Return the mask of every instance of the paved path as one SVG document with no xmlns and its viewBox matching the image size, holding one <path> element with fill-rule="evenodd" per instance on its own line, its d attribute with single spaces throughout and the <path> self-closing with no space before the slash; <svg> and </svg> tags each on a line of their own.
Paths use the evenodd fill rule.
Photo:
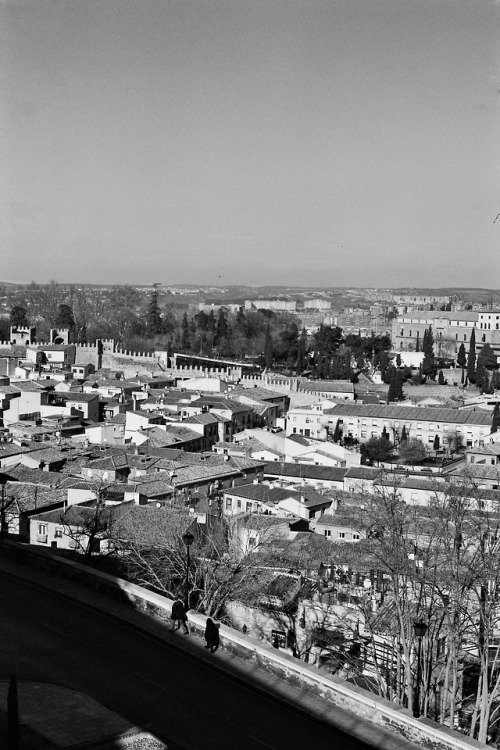
<svg viewBox="0 0 500 750">
<path fill-rule="evenodd" d="M 134 610 L 130 604 L 97 593 L 62 578 L 58 578 L 0 557 L 0 599 L 4 604 L 0 621 L 0 680 L 8 680 L 14 670 L 21 682 L 51 683 L 82 692 L 110 711 L 124 717 L 125 721 L 163 738 L 171 748 L 234 750 L 303 750 L 306 746 L 319 750 L 364 750 L 370 746 L 393 750 L 407 743 L 339 709 L 311 697 L 307 693 L 256 669 L 254 665 L 220 651 L 215 656 L 206 652 L 201 641 L 192 635 L 184 636 Z"/>
</svg>

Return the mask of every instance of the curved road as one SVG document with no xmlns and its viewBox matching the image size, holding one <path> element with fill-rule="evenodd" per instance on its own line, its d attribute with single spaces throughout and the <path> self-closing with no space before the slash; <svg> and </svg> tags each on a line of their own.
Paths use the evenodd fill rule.
<svg viewBox="0 0 500 750">
<path fill-rule="evenodd" d="M 309 747 L 321 750 L 336 748 L 365 750 L 366 745 L 253 688 L 241 680 L 220 672 L 201 659 L 176 647 L 174 639 L 194 636 L 173 635 L 164 643 L 109 616 L 29 582 L 17 580 L 0 570 L 0 680 L 7 680 L 15 670 L 19 681 L 36 681 L 63 685 L 87 694 L 137 726 L 147 729 L 174 746 L 194 750 L 235 750 L 302 750 Z"/>
</svg>

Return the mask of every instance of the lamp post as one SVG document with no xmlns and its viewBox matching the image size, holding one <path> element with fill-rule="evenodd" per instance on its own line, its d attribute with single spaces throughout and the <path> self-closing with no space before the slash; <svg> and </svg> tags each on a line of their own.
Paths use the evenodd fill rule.
<svg viewBox="0 0 500 750">
<path fill-rule="evenodd" d="M 185 593 L 185 599 L 184 604 L 186 612 L 189 610 L 189 579 L 190 557 L 190 548 L 194 540 L 194 535 L 188 532 L 186 532 L 182 537 L 183 540 L 186 547 L 186 570 Z"/>
<path fill-rule="evenodd" d="M 414 633 L 418 640 L 417 670 L 417 674 L 413 705 L 413 716 L 417 718 L 420 716 L 420 695 L 421 673 L 421 655 L 422 639 L 425 635 L 427 630 L 427 625 L 423 622 L 419 621 L 414 623 Z"/>
</svg>

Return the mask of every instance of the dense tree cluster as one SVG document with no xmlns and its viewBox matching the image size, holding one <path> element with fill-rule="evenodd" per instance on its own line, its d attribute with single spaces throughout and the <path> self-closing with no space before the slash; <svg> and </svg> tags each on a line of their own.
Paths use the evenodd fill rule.
<svg viewBox="0 0 500 750">
<path fill-rule="evenodd" d="M 248 356 L 257 357 L 263 366 L 315 378 L 355 380 L 357 373 L 368 366 L 384 370 L 390 362 L 387 354 L 391 344 L 389 336 L 372 334 L 367 337 L 351 334 L 345 337 L 341 328 L 324 324 L 311 336 L 299 327 L 299 319 L 292 314 L 262 310 L 240 310 L 232 312 L 223 307 L 208 311 L 194 310 L 182 302 L 176 302 L 171 294 L 164 292 L 156 283 L 148 293 L 131 286 L 116 286 L 109 288 L 65 286 L 53 281 L 46 286 L 34 283 L 10 293 L 8 301 L 11 309 L 10 321 L 5 321 L 3 339 L 8 340 L 10 325 L 36 327 L 38 341 L 48 340 L 50 328 L 69 328 L 70 342 L 93 343 L 98 339 L 114 338 L 119 346 L 131 350 L 152 351 L 156 349 L 173 350 L 192 355 L 241 358 Z"/>
</svg>

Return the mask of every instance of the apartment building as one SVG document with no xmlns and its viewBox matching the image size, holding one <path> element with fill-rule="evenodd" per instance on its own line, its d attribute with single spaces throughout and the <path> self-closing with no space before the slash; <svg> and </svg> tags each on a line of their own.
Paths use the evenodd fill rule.
<svg viewBox="0 0 500 750">
<path fill-rule="evenodd" d="M 432 445 L 437 434 L 441 444 L 445 444 L 449 437 L 460 434 L 464 444 L 470 447 L 484 444 L 491 431 L 491 413 L 480 411 L 430 407 L 417 407 L 386 405 L 365 405 L 364 404 L 339 404 L 324 412 L 328 419 L 329 432 L 333 433 L 338 422 L 344 436 L 355 438 L 362 442 L 374 437 L 381 437 L 384 430 L 391 440 L 397 440 L 405 427 L 407 437 L 419 439 L 426 445 Z"/>
</svg>

